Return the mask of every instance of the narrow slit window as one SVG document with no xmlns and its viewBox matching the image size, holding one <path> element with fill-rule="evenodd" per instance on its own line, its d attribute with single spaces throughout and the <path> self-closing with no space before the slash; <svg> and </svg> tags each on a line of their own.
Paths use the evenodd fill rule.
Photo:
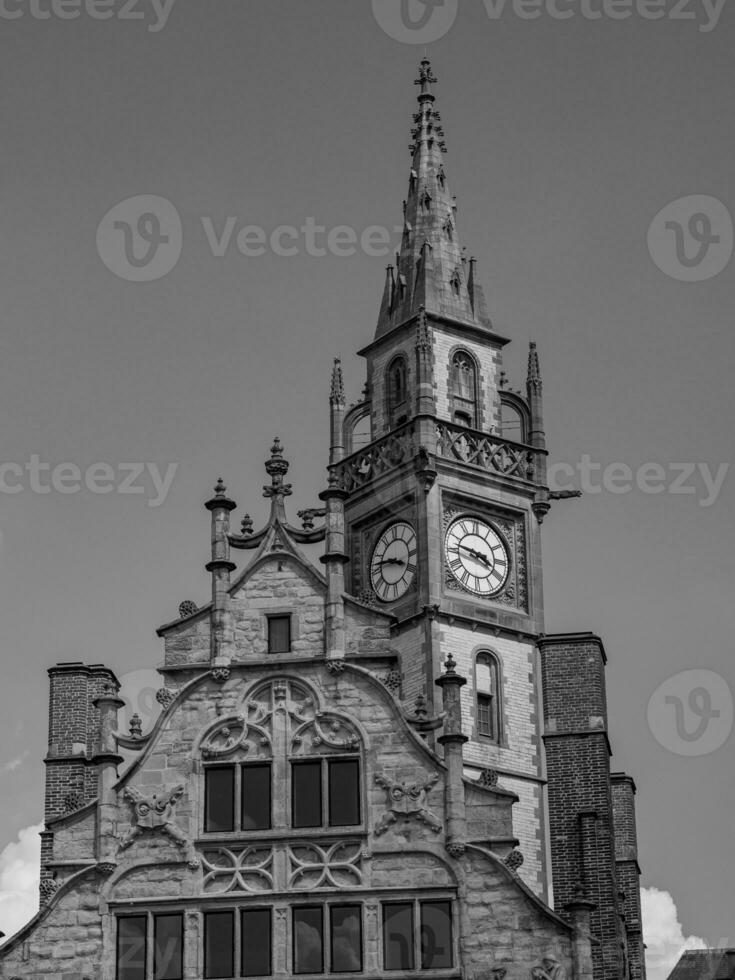
<svg viewBox="0 0 735 980">
<path fill-rule="evenodd" d="M 447 969 L 453 966 L 452 940 L 451 904 L 447 901 L 421 902 L 420 911 L 421 969 Z"/>
<path fill-rule="evenodd" d="M 284 615 L 280 616 L 272 616 L 268 617 L 268 653 L 273 654 L 278 654 L 290 652 L 291 648 L 291 619 L 290 615 Z"/>
<path fill-rule="evenodd" d="M 496 741 L 500 741 L 500 716 L 499 673 L 497 660 L 492 654 L 482 653 L 477 656 L 475 668 L 477 730 L 479 735 Z"/>
<path fill-rule="evenodd" d="M 292 763 L 292 827 L 299 828 L 318 827 L 322 826 L 322 768 L 321 761 L 309 761 Z"/>
<path fill-rule="evenodd" d="M 147 916 L 121 916 L 117 921 L 117 942 L 116 959 L 117 965 L 116 980 L 145 980 L 146 972 L 147 948 L 146 938 L 147 934 Z"/>
<path fill-rule="evenodd" d="M 235 786 L 235 768 L 231 766 L 219 766 L 208 768 L 205 773 L 205 832 L 230 832 L 234 830 L 235 814 L 234 808 Z"/>
<path fill-rule="evenodd" d="M 179 914 L 162 914 L 154 916 L 154 980 L 183 980 L 183 917 Z"/>
<path fill-rule="evenodd" d="M 331 906 L 330 911 L 330 967 L 332 973 L 358 972 L 362 971 L 362 934 L 361 907 L 357 905 L 347 905 L 343 906 Z"/>
<path fill-rule="evenodd" d="M 272 972 L 272 925 L 270 909 L 248 909 L 241 912 L 242 977 L 251 977 L 270 976 Z"/>
<path fill-rule="evenodd" d="M 360 822 L 359 762 L 355 759 L 349 760 L 328 760 L 329 813 L 329 826 L 357 826 Z"/>
<path fill-rule="evenodd" d="M 234 913 L 230 911 L 206 913 L 204 917 L 204 978 L 231 978 L 234 973 Z"/>
<path fill-rule="evenodd" d="M 243 830 L 266 830 L 271 828 L 271 767 L 269 763 L 243 766 L 241 772 L 241 822 Z"/>
<path fill-rule="evenodd" d="M 414 970 L 414 942 L 413 909 L 412 903 L 392 903 L 383 905 L 383 938 L 384 970 Z"/>
<path fill-rule="evenodd" d="M 315 974 L 324 972 L 323 916 L 323 909 L 319 907 L 298 907 L 293 909 L 293 973 L 298 974 Z"/>
</svg>

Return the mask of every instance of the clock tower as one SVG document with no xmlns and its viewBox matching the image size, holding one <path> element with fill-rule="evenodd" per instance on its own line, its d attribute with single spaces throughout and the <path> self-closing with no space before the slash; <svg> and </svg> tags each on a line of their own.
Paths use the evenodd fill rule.
<svg viewBox="0 0 735 980">
<path fill-rule="evenodd" d="M 336 361 L 332 378 L 330 470 L 345 494 L 346 588 L 352 595 L 393 615 L 392 643 L 400 658 L 403 701 L 428 697 L 436 714 L 441 713 L 441 693 L 434 683 L 450 653 L 468 682 L 461 695 L 465 774 L 517 795 L 513 831 L 525 860 L 519 873 L 536 893 L 547 898 L 549 869 L 547 837 L 538 638 L 543 632 L 540 525 L 549 508 L 539 360 L 535 344 L 530 346 L 525 394 L 509 388 L 501 359 L 508 339 L 497 333 L 489 316 L 474 258 L 469 258 L 459 240 L 456 198 L 452 196 L 444 163 L 444 133 L 433 90 L 436 80 L 426 57 L 419 69 L 417 110 L 413 117 L 410 169 L 400 249 L 387 273 L 374 340 L 360 352 L 368 364 L 364 399 L 347 411 L 341 367 Z"/>
</svg>

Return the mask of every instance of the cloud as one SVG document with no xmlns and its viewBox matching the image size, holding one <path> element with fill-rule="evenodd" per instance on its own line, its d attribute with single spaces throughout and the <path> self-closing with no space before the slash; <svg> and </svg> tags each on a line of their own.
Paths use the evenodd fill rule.
<svg viewBox="0 0 735 980">
<path fill-rule="evenodd" d="M 40 831 L 44 828 L 42 823 L 19 830 L 17 841 L 8 844 L 0 853 L 0 928 L 8 939 L 34 916 L 38 910 L 38 887 L 40 872 Z"/>
<path fill-rule="evenodd" d="M 666 980 L 684 951 L 690 949 L 710 947 L 707 940 L 693 936 L 685 937 L 678 916 L 676 905 L 670 893 L 656 888 L 643 888 L 641 892 L 643 937 L 647 946 L 646 955 L 646 967 L 648 980 Z"/>
<path fill-rule="evenodd" d="M 21 755 L 14 758 L 3 764 L 2 769 L 3 772 L 10 772 L 14 771 L 20 767 L 29 753 L 29 750 L 25 750 Z"/>
</svg>

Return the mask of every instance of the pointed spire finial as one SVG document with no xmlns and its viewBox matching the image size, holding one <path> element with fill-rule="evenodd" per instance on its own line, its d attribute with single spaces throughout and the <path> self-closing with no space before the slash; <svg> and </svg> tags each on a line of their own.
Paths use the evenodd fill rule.
<svg viewBox="0 0 735 980">
<path fill-rule="evenodd" d="M 215 496 L 220 497 L 226 496 L 225 495 L 227 488 L 223 481 L 222 477 L 220 475 L 214 488 Z"/>
<path fill-rule="evenodd" d="M 265 464 L 266 471 L 271 478 L 271 486 L 265 486 L 263 496 L 273 498 L 281 498 L 292 494 L 292 484 L 284 484 L 283 479 L 289 470 L 289 463 L 283 456 L 283 448 L 279 437 L 275 437 L 271 450 L 271 457 Z"/>
<path fill-rule="evenodd" d="M 425 54 L 419 66 L 419 77 L 415 80 L 415 84 L 421 86 L 421 91 L 419 97 L 420 102 L 426 97 L 433 99 L 430 90 L 430 86 L 438 81 L 433 72 L 428 56 Z"/>
<path fill-rule="evenodd" d="M 332 375 L 330 393 L 330 405 L 344 405 L 345 401 L 345 396 L 342 367 L 341 366 L 341 360 L 335 357 Z"/>
<path fill-rule="evenodd" d="M 532 341 L 529 344 L 527 387 L 537 390 L 541 389 L 542 385 L 542 381 L 538 354 L 536 342 Z"/>
</svg>

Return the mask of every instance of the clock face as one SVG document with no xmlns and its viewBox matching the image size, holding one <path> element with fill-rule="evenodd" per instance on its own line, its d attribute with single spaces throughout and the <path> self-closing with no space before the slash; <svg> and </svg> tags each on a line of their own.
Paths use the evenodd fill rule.
<svg viewBox="0 0 735 980">
<path fill-rule="evenodd" d="M 412 526 L 406 522 L 396 522 L 385 529 L 381 534 L 373 550 L 370 567 L 370 577 L 372 586 L 379 599 L 386 602 L 394 601 L 404 595 L 412 583 L 416 570 L 416 534 Z"/>
<path fill-rule="evenodd" d="M 501 591 L 507 580 L 510 567 L 509 553 L 503 540 L 496 530 L 484 520 L 469 515 L 453 521 L 447 531 L 445 541 L 445 556 L 452 574 L 463 587 L 474 594 L 489 597 Z"/>
</svg>

